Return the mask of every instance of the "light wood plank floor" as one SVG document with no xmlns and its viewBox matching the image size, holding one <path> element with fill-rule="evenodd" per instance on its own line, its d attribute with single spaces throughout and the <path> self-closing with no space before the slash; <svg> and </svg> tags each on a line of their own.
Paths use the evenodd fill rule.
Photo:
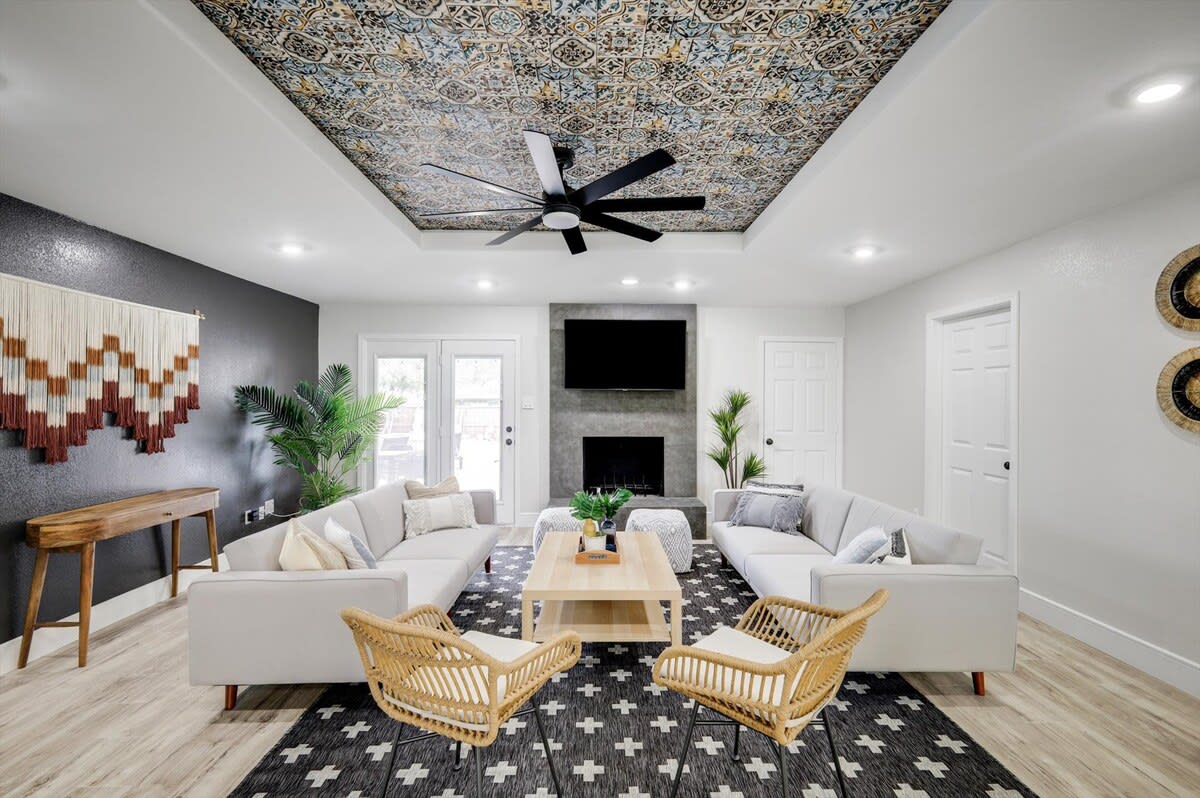
<svg viewBox="0 0 1200 798">
<path fill-rule="evenodd" d="M 76 669 L 74 648 L 68 648 L 0 678 L 0 796 L 225 796 L 269 749 L 320 692 L 321 686 L 243 689 L 236 712 L 223 713 L 221 687 L 193 687 L 187 684 L 186 637 L 186 598 L 180 596 L 93 635 L 88 668 Z M 1200 796 L 1200 702 L 1033 620 L 1020 618 L 1018 668 L 1014 674 L 988 674 L 988 697 L 974 697 L 967 674 L 909 675 L 912 683 L 1041 796 L 1109 797 Z"/>
</svg>

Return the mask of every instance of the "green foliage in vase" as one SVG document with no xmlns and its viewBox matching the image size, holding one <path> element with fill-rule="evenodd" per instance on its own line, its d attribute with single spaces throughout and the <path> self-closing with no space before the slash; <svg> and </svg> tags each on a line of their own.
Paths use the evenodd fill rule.
<svg viewBox="0 0 1200 798">
<path fill-rule="evenodd" d="M 603 493 L 598 491 L 590 494 L 584 491 L 578 491 L 572 498 L 569 504 L 571 515 L 580 520 L 590 519 L 598 523 L 613 518 L 618 510 L 628 502 L 633 496 L 632 492 L 623 488 L 611 493 Z"/>
<path fill-rule="evenodd" d="M 385 412 L 402 405 L 402 398 L 377 393 L 355 399 L 351 369 L 343 364 L 332 364 L 315 383 L 301 382 L 294 389 L 295 397 L 280 393 L 267 386 L 236 386 L 235 401 L 239 409 L 250 414 L 251 421 L 264 428 L 276 455 L 275 464 L 292 468 L 300 475 L 302 482 L 300 505 L 302 510 L 311 511 L 334 503 L 359 491 L 347 482 L 347 477 L 367 456 L 381 427 Z"/>
<path fill-rule="evenodd" d="M 748 453 L 742 461 L 739 439 L 744 427 L 741 415 L 752 402 L 749 393 L 739 390 L 729 390 L 719 405 L 709 411 L 719 443 L 710 447 L 705 454 L 721 469 L 726 488 L 740 488 L 746 480 L 757 478 L 766 474 L 766 464 L 762 457 L 753 452 Z"/>
</svg>

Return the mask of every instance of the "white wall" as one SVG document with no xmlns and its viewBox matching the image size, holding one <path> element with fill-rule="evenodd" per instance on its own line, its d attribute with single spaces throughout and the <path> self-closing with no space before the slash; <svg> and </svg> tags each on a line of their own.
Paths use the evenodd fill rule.
<svg viewBox="0 0 1200 798">
<path fill-rule="evenodd" d="M 319 330 L 319 360 L 321 369 L 334 362 L 346 363 L 357 369 L 359 334 L 436 335 L 494 337 L 519 335 L 518 366 L 518 403 L 531 398 L 535 408 L 519 410 L 517 436 L 517 523 L 530 523 L 529 514 L 536 514 L 548 501 L 548 335 L 548 308 L 544 306 L 450 306 L 344 303 L 321 304 Z"/>
<path fill-rule="evenodd" d="M 1019 291 L 1019 562 L 1023 609 L 1178 686 L 1200 694 L 1200 437 L 1169 424 L 1158 408 L 1154 389 L 1161 368 L 1175 353 L 1200 344 L 1200 337 L 1166 326 L 1155 309 L 1154 290 L 1160 271 L 1177 252 L 1200 241 L 1200 181 L 1071 224 L 846 309 L 846 482 L 849 489 L 910 509 L 923 503 L 925 317 L 932 311 Z"/>
<path fill-rule="evenodd" d="M 704 451 L 717 442 L 706 412 L 718 404 L 726 391 L 732 388 L 747 390 L 753 398 L 742 440 L 744 449 L 762 453 L 761 417 L 762 401 L 762 360 L 760 339 L 764 337 L 842 337 L 844 310 L 839 307 L 720 307 L 700 306 L 698 314 L 699 341 L 698 432 L 698 495 L 709 505 L 713 490 L 724 486 L 719 468 L 706 457 Z M 772 475 L 778 478 L 790 479 L 795 475 Z"/>
</svg>

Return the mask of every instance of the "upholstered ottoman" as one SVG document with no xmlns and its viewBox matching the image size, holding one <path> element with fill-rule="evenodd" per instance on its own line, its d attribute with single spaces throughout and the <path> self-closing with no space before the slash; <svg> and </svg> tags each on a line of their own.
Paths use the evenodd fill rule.
<svg viewBox="0 0 1200 798">
<path fill-rule="evenodd" d="M 549 507 L 540 512 L 533 529 L 532 545 L 535 552 L 539 549 L 546 533 L 553 530 L 576 531 L 582 531 L 582 521 L 571 516 L 569 507 Z"/>
<path fill-rule="evenodd" d="M 626 529 L 630 531 L 653 532 L 658 536 L 674 572 L 678 573 L 690 571 L 692 566 L 692 540 L 690 524 L 682 512 L 675 509 L 634 509 L 628 517 Z"/>
</svg>

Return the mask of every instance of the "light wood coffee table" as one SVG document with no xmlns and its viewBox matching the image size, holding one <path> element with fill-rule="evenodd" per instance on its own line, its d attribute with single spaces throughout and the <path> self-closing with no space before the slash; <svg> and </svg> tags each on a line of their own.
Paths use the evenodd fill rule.
<svg viewBox="0 0 1200 798">
<path fill-rule="evenodd" d="M 522 636 L 524 640 L 543 641 L 559 631 L 574 630 L 586 642 L 615 642 L 669 641 L 680 645 L 682 636 L 681 615 L 682 591 L 659 540 L 655 534 L 622 531 L 617 533 L 621 561 L 617 564 L 578 564 L 574 561 L 580 533 L 576 531 L 547 532 L 522 589 Z M 669 602 L 669 624 L 664 616 L 661 604 Z M 535 623 L 534 601 L 543 603 Z"/>
</svg>

